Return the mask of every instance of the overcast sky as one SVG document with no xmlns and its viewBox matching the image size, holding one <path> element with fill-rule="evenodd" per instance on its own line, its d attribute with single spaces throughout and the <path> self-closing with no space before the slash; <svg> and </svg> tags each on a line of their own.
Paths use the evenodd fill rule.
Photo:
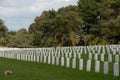
<svg viewBox="0 0 120 80">
<path fill-rule="evenodd" d="M 77 5 L 77 1 L 79 0 L 0 0 L 0 19 L 3 19 L 5 21 L 5 25 L 7 26 L 9 30 L 16 31 L 22 28 L 24 28 L 28 29 L 29 25 L 34 22 L 34 20 L 36 16 L 40 16 L 43 11 L 46 10 L 53 9 L 57 10 L 58 8 L 70 5 Z"/>
</svg>

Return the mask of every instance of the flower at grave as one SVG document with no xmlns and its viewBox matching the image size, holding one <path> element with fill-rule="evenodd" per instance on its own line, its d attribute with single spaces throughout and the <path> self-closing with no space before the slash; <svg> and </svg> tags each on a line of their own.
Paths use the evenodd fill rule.
<svg viewBox="0 0 120 80">
<path fill-rule="evenodd" d="M 8 70 L 6 72 L 5 70 L 5 75 L 11 75 L 12 73 L 12 71 Z"/>
</svg>

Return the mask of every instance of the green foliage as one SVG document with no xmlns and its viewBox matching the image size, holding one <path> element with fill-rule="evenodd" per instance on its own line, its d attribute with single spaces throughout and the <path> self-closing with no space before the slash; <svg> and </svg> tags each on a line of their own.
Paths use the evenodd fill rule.
<svg viewBox="0 0 120 80">
<path fill-rule="evenodd" d="M 0 19 L 0 37 L 5 37 L 7 34 L 8 30 L 6 26 L 4 24 L 3 20 Z"/>
<path fill-rule="evenodd" d="M 75 32 L 71 32 L 70 35 L 70 39 L 72 43 L 73 47 L 74 46 L 79 43 L 79 38 L 76 37 L 77 34 Z"/>
<path fill-rule="evenodd" d="M 1 37 L 0 40 L 0 46 L 5 46 L 5 38 Z"/>
<path fill-rule="evenodd" d="M 85 45 L 88 45 L 91 40 L 92 40 L 93 36 L 94 35 L 88 34 L 84 34 L 86 35 L 82 35 L 82 40 L 83 40 Z"/>
<path fill-rule="evenodd" d="M 83 17 L 83 19 L 86 23 L 90 25 L 91 24 L 95 24 L 97 21 L 97 15 L 98 17 L 101 13 L 102 9 L 101 6 L 102 8 L 102 2 L 99 2 L 95 0 L 79 0 L 78 5 L 79 15 Z"/>
<path fill-rule="evenodd" d="M 70 36 L 69 35 L 71 32 L 72 31 L 79 33 L 80 29 L 79 27 L 83 22 L 82 18 L 78 15 L 77 11 L 77 7 L 75 6 L 67 6 L 69 7 L 64 7 L 59 9 L 57 12 L 53 10 L 45 11 L 43 12 L 41 16 L 37 17 L 36 18 L 34 23 L 30 25 L 29 29 L 29 33 L 33 33 L 34 34 L 34 38 L 33 42 L 35 46 L 66 46 L 69 44 L 65 42 L 71 41 L 69 40 Z"/>
<path fill-rule="evenodd" d="M 7 46 L 10 47 L 18 47 L 23 48 L 30 47 L 34 47 L 32 43 L 33 39 L 32 33 L 31 35 L 27 33 L 26 29 L 22 28 L 24 29 L 20 29 L 15 35 L 8 35 L 6 39 L 7 43 Z"/>
<path fill-rule="evenodd" d="M 107 45 L 108 44 L 106 40 L 105 42 L 105 40 L 100 38 L 101 37 L 96 37 L 91 41 L 88 43 L 91 45 Z"/>
</svg>

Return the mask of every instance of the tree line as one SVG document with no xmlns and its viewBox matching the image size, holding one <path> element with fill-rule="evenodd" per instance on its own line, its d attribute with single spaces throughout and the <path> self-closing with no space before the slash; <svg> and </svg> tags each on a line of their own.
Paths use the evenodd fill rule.
<svg viewBox="0 0 120 80">
<path fill-rule="evenodd" d="M 36 17 L 33 24 L 32 22 L 27 30 L 23 28 L 17 31 L 18 32 L 10 31 L 9 31 L 5 25 L 3 20 L 1 18 L 0 21 L 0 46 L 7 47 L 21 47 L 19 48 L 28 47 L 48 47 L 67 46 L 74 46 L 93 45 L 97 45 L 116 44 L 120 44 L 120 0 L 78 0 L 78 4 L 76 6 L 70 5 L 69 6 L 60 8 L 56 11 L 53 9 L 47 11 L 43 11 L 41 15 Z"/>
</svg>

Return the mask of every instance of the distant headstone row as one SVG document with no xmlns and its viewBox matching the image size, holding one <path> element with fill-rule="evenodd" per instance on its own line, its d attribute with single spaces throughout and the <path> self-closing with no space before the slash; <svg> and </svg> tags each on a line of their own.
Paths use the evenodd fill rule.
<svg viewBox="0 0 120 80">
<path fill-rule="evenodd" d="M 0 48 L 0 57 L 15 59 L 19 60 L 30 61 L 42 63 L 45 63 L 55 65 L 64 66 L 68 68 L 74 68 L 72 69 L 78 68 L 80 70 L 84 70 L 84 69 L 89 72 L 89 71 L 93 71 L 93 69 L 96 73 L 100 72 L 104 72 L 102 73 L 107 74 L 111 73 L 115 76 L 118 77 L 119 75 L 120 69 L 119 65 L 120 67 L 120 45 L 101 45 L 97 46 L 83 46 L 65 47 L 58 47 L 55 49 L 54 47 L 46 48 Z"/>
</svg>

